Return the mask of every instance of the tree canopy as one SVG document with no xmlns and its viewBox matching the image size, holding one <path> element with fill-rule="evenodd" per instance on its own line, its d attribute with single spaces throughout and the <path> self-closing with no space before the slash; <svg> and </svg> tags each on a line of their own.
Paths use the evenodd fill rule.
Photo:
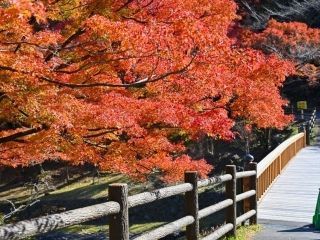
<svg viewBox="0 0 320 240">
<path fill-rule="evenodd" d="M 176 0 L 71 0 L 5 0 L 0 3 L 0 155 L 0 164 L 4 166 L 23 166 L 40 163 L 46 160 L 63 160 L 74 164 L 91 163 L 104 170 L 124 173 L 142 181 L 154 172 L 160 173 L 163 181 L 174 181 L 181 178 L 185 170 L 198 170 L 203 177 L 213 168 L 202 159 L 192 159 L 187 153 L 187 143 L 208 136 L 219 139 L 233 139 L 232 126 L 237 119 L 245 119 L 247 123 L 262 128 L 272 127 L 283 128 L 291 119 L 285 115 L 282 108 L 287 102 L 278 94 L 285 78 L 295 70 L 293 64 L 274 55 L 267 55 L 250 47 L 238 47 L 237 6 L 232 0 L 192 0 L 188 1 Z"/>
</svg>

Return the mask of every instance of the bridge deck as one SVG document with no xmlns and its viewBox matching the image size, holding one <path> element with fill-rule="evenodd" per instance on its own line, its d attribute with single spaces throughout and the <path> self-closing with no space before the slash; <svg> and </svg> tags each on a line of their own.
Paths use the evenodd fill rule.
<svg viewBox="0 0 320 240">
<path fill-rule="evenodd" d="M 258 207 L 258 219 L 276 220 L 311 223 L 315 208 L 320 186 L 320 145 L 316 145 L 314 146 L 310 146 L 300 151 L 289 163 L 282 173 L 271 187 L 264 198 L 261 201 Z"/>
</svg>

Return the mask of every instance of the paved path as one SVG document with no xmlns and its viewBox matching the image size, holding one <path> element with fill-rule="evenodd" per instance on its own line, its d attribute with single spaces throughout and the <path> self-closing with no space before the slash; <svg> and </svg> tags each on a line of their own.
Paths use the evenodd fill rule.
<svg viewBox="0 0 320 240">
<path fill-rule="evenodd" d="M 320 137 L 318 136 L 316 140 L 317 144 L 303 149 L 292 159 L 262 200 L 258 207 L 258 219 L 264 230 L 255 236 L 255 240 L 301 240 L 315 239 L 320 240 L 320 232 L 313 229 L 311 225 L 312 221 L 312 217 L 314 213 L 320 186 Z"/>
<path fill-rule="evenodd" d="M 272 220 L 259 220 L 259 224 L 262 224 L 263 230 L 254 237 L 254 240 L 320 240 L 320 231 L 315 230 L 310 224 L 295 222 L 280 221 Z"/>
</svg>

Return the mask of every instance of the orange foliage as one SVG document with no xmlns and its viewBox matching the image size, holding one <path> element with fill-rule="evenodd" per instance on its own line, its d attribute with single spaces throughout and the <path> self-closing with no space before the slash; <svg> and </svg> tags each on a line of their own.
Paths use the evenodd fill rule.
<svg viewBox="0 0 320 240">
<path fill-rule="evenodd" d="M 312 84 L 313 82 L 319 78 L 319 73 L 320 71 L 318 67 L 319 63 L 315 58 L 315 54 L 318 50 L 320 42 L 320 30 L 317 28 L 311 28 L 306 25 L 308 24 L 297 22 L 278 22 L 273 19 L 269 21 L 267 28 L 263 32 L 254 34 L 249 30 L 242 30 L 241 35 L 241 44 L 248 47 L 253 47 L 264 50 L 268 52 L 273 52 L 285 58 L 288 58 L 296 63 L 296 74 L 302 76 L 308 77 Z"/>
<path fill-rule="evenodd" d="M 269 21 L 266 29 L 261 33 L 252 34 L 252 32 L 248 30 L 243 30 L 242 39 L 242 43 L 246 44 L 247 46 L 251 46 L 257 44 L 266 44 L 270 43 L 277 44 L 283 47 L 296 47 L 302 44 L 309 45 L 314 45 L 320 43 L 320 30 L 315 28 L 309 28 L 305 23 L 295 22 L 278 22 L 273 19 Z"/>
<path fill-rule="evenodd" d="M 272 56 L 266 56 L 256 50 L 233 47 L 233 40 L 227 36 L 230 24 L 236 19 L 236 4 L 230 0 L 162 0 L 156 1 L 142 0 L 120 1 L 80 0 L 70 1 L 65 0 L 55 1 L 7 0 L 0 4 L 0 93 L 1 109 L 0 118 L 3 122 L 0 133 L 0 164 L 13 166 L 34 164 L 49 159 L 65 160 L 73 164 L 92 163 L 104 170 L 125 173 L 142 181 L 152 173 L 159 172 L 164 181 L 174 181 L 181 178 L 185 170 L 198 170 L 203 177 L 213 168 L 203 160 L 195 160 L 186 155 L 185 141 L 198 139 L 207 135 L 217 138 L 232 139 L 233 135 L 231 129 L 235 120 L 240 118 L 260 127 L 284 127 L 291 119 L 284 115 L 282 108 L 286 103 L 279 95 L 279 88 L 287 75 L 293 71 L 292 64 Z"/>
</svg>

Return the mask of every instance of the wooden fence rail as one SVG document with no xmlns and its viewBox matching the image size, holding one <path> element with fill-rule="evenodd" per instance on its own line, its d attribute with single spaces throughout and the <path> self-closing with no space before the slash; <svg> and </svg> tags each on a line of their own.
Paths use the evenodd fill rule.
<svg viewBox="0 0 320 240">
<path fill-rule="evenodd" d="M 288 139 L 282 143 L 275 149 L 270 153 L 261 161 L 259 162 L 257 170 L 257 178 L 258 190 L 257 194 L 258 200 L 261 200 L 263 196 L 267 191 L 289 162 L 300 150 L 306 146 L 306 139 L 307 133 L 300 133 Z"/>
<path fill-rule="evenodd" d="M 100 218 L 104 216 L 109 216 L 109 232 L 108 236 L 110 240 L 129 240 L 129 212 L 130 208 L 140 205 L 142 205 L 180 194 L 184 194 L 185 208 L 185 216 L 173 222 L 168 223 L 153 230 L 131 238 L 137 240 L 153 240 L 162 238 L 186 227 L 186 240 L 195 240 L 200 239 L 199 228 L 199 221 L 204 218 L 226 208 L 226 215 L 225 224 L 203 239 L 217 239 L 227 234 L 236 235 L 236 226 L 249 219 L 251 223 L 256 223 L 257 219 L 257 192 L 256 185 L 257 163 L 250 163 L 248 171 L 236 173 L 236 166 L 232 165 L 226 166 L 226 174 L 221 176 L 202 180 L 198 180 L 197 172 L 185 172 L 185 183 L 148 192 L 137 194 L 132 196 L 128 196 L 128 189 L 126 184 L 113 184 L 109 185 L 109 201 L 104 203 L 51 215 L 5 225 L 0 227 L 0 239 L 5 240 L 22 239 L 55 230 L 81 223 L 91 220 Z M 198 188 L 222 183 L 226 183 L 226 199 L 222 201 L 202 209 L 199 209 L 198 198 Z M 242 188 L 246 191 L 237 195 L 237 179 L 242 178 L 247 179 L 247 185 Z M 240 216 L 237 216 L 237 206 L 240 202 L 246 206 L 246 212 Z"/>
<path fill-rule="evenodd" d="M 204 218 L 226 208 L 226 215 L 225 224 L 217 229 L 212 233 L 201 239 L 206 240 L 217 239 L 227 234 L 236 235 L 236 226 L 249 219 L 251 224 L 257 223 L 257 200 L 261 199 L 271 185 L 294 156 L 310 142 L 310 133 L 315 124 L 316 114 L 314 110 L 310 119 L 307 123 L 304 133 L 300 133 L 290 138 L 282 143 L 262 160 L 259 164 L 253 163 L 248 164 L 248 171 L 240 172 L 236 172 L 236 166 L 232 165 L 226 166 L 226 174 L 220 176 L 202 180 L 198 180 L 197 172 L 185 172 L 185 183 L 173 186 L 163 188 L 150 192 L 145 192 L 131 196 L 128 196 L 127 184 L 113 184 L 109 185 L 109 202 L 103 203 L 68 211 L 58 214 L 54 214 L 29 220 L 22 221 L 12 224 L 8 224 L 0 227 L 0 239 L 5 240 L 22 239 L 33 236 L 100 218 L 105 216 L 109 216 L 109 240 L 129 240 L 129 210 L 133 207 L 149 203 L 180 194 L 184 194 L 185 198 L 185 216 L 173 222 L 168 223 L 160 227 L 132 238 L 136 240 L 153 240 L 162 238 L 186 227 L 186 240 L 197 240 L 200 238 L 199 229 L 199 221 Z M 204 187 L 223 183 L 226 183 L 226 199 L 220 202 L 205 208 L 199 210 L 198 197 L 198 189 Z M 237 179 L 243 179 L 242 185 L 243 192 L 237 195 Z M 244 212 L 241 216 L 237 216 L 237 207 L 240 201 L 243 206 Z"/>
<path fill-rule="evenodd" d="M 302 131 L 304 132 L 293 136 L 282 143 L 262 160 L 259 162 L 257 170 L 257 180 L 258 188 L 257 197 L 260 201 L 264 195 L 289 162 L 300 150 L 310 144 L 310 138 L 312 130 L 315 126 L 316 117 L 317 109 L 309 109 L 309 119 L 302 123 L 303 128 Z"/>
</svg>

